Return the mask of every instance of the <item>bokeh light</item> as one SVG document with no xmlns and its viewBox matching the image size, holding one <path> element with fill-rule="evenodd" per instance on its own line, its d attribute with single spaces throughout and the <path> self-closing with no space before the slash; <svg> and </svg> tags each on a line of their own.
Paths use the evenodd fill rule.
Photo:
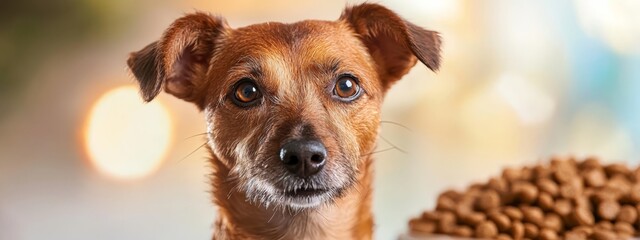
<svg viewBox="0 0 640 240">
<path fill-rule="evenodd" d="M 137 89 L 133 86 L 122 86 L 109 91 L 99 98 L 92 108 L 88 116 L 85 132 L 85 145 L 91 161 L 100 172 L 113 177 L 124 179 L 130 179 L 143 177 L 157 170 L 161 164 L 170 143 L 171 133 L 171 125 L 170 116 L 166 108 L 158 101 L 143 103 L 139 96 Z"/>
</svg>

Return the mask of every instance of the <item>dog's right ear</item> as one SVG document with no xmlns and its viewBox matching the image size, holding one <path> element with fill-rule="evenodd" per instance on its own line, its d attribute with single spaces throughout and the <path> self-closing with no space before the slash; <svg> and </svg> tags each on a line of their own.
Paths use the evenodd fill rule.
<svg viewBox="0 0 640 240">
<path fill-rule="evenodd" d="M 143 99 L 148 102 L 155 98 L 163 87 L 165 91 L 181 99 L 192 102 L 202 108 L 203 104 L 201 95 L 198 91 L 204 89 L 200 87 L 205 83 L 205 77 L 215 50 L 221 39 L 230 29 L 224 19 L 203 13 L 194 13 L 175 20 L 164 33 L 160 40 L 150 44 L 139 51 L 131 53 L 127 63 L 133 74 L 139 83 Z"/>
</svg>

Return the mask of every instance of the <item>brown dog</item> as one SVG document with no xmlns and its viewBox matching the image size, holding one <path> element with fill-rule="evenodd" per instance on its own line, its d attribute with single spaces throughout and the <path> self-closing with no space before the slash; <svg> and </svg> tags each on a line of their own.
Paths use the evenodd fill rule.
<svg viewBox="0 0 640 240">
<path fill-rule="evenodd" d="M 406 21 L 387 8 L 374 4 L 363 4 L 346 9 L 337 21 L 305 21 L 289 24 L 270 22 L 232 30 L 222 18 L 200 13 L 190 14 L 175 21 L 158 41 L 131 55 L 127 63 L 138 81 L 145 101 L 150 101 L 163 89 L 174 96 L 193 103 L 206 115 L 208 144 L 213 168 L 213 193 L 219 212 L 213 239 L 370 239 L 372 235 L 371 195 L 372 161 L 370 154 L 374 149 L 380 122 L 381 103 L 389 87 L 403 76 L 419 60 L 434 71 L 439 67 L 440 38 L 436 32 L 426 30 Z"/>
</svg>

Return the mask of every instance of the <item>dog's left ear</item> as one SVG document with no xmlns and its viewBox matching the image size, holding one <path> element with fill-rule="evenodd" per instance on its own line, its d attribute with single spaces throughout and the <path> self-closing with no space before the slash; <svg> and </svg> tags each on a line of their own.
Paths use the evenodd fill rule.
<svg viewBox="0 0 640 240">
<path fill-rule="evenodd" d="M 221 36 L 230 30 L 224 18 L 212 16 L 208 14 L 198 12 L 192 14 L 188 14 L 174 21 L 159 40 L 148 45 L 141 50 L 131 53 L 127 63 L 133 74 L 138 81 L 143 99 L 148 102 L 156 97 L 163 87 L 165 91 L 183 100 L 195 103 L 198 107 L 203 108 L 202 94 L 198 92 L 206 82 L 205 76 L 215 49 L 220 43 Z"/>
<path fill-rule="evenodd" d="M 378 4 L 370 4 L 367 3 L 347 8 L 339 19 L 347 22 L 350 26 L 359 36 L 369 51 L 374 60 L 378 66 L 383 83 L 386 89 L 393 82 L 399 79 L 409 71 L 416 63 L 418 59 L 429 68 L 434 71 L 438 70 L 440 63 L 440 50 L 441 40 L 437 32 L 426 30 L 403 19 L 392 11 Z"/>
</svg>

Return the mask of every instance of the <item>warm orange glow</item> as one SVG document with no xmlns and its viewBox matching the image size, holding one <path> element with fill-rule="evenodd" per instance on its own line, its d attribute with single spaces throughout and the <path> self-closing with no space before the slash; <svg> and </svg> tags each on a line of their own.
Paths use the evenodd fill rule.
<svg viewBox="0 0 640 240">
<path fill-rule="evenodd" d="M 86 149 L 93 165 L 101 172 L 110 176 L 125 179 L 139 178 L 149 175 L 159 168 L 170 143 L 171 133 L 171 120 L 167 109 L 157 100 L 146 104 L 142 101 L 135 86 L 124 86 L 113 89 L 101 96 L 93 106 L 87 118 L 86 128 L 84 134 Z"/>
</svg>

